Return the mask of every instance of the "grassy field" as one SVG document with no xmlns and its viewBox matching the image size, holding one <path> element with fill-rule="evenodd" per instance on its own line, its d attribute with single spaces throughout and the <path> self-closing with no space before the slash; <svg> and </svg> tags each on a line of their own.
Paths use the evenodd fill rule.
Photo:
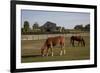
<svg viewBox="0 0 100 73">
<path fill-rule="evenodd" d="M 79 46 L 78 46 L 76 41 L 75 44 L 77 46 L 73 47 L 71 46 L 70 41 L 70 37 L 66 37 L 65 40 L 65 44 L 66 54 L 61 56 L 59 56 L 60 51 L 60 47 L 58 46 L 54 47 L 54 56 L 53 57 L 49 55 L 48 57 L 46 56 L 44 57 L 40 56 L 40 48 L 41 48 L 45 41 L 46 40 L 22 40 L 21 42 L 22 46 L 21 51 L 21 62 L 23 63 L 34 62 L 38 62 L 53 61 L 60 61 L 75 60 L 83 60 L 90 59 L 90 39 L 89 41 L 90 37 L 89 36 L 85 36 L 82 38 L 84 38 L 86 45 L 85 47 Z"/>
</svg>

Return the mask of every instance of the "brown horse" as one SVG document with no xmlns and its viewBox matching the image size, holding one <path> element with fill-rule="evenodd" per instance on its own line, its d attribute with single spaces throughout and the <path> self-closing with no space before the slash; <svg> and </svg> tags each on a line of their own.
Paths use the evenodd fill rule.
<svg viewBox="0 0 100 73">
<path fill-rule="evenodd" d="M 70 44 L 71 42 L 72 46 L 76 46 L 74 44 L 74 41 L 78 41 L 78 47 L 80 43 L 82 45 L 80 46 L 85 46 L 85 42 L 83 38 L 81 37 L 83 36 L 71 36 L 70 40 Z"/>
<path fill-rule="evenodd" d="M 48 51 L 50 48 L 51 52 L 52 57 L 53 55 L 53 47 L 59 44 L 61 48 L 60 53 L 61 56 L 64 52 L 65 55 L 65 51 L 64 47 L 65 43 L 64 42 L 65 40 L 63 36 L 57 36 L 55 37 L 48 37 L 45 42 L 42 48 L 41 49 L 41 55 L 43 56 L 47 55 L 45 56 L 48 56 Z M 44 49 L 46 52 L 47 53 L 44 53 Z"/>
</svg>

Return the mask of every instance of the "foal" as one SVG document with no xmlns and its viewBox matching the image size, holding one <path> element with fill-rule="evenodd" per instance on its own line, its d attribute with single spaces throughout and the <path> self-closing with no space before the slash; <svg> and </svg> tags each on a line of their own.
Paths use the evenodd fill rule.
<svg viewBox="0 0 100 73">
<path fill-rule="evenodd" d="M 58 36 L 54 37 L 48 37 L 45 42 L 42 48 L 41 49 L 41 55 L 43 56 L 47 55 L 45 56 L 48 56 L 48 50 L 50 49 L 52 57 L 53 55 L 53 47 L 57 45 L 60 45 L 61 49 L 60 51 L 60 55 L 62 55 L 64 53 L 65 55 L 65 51 L 64 47 L 65 43 L 64 42 L 65 40 L 63 36 Z M 44 53 L 44 51 L 45 49 L 46 53 Z"/>
</svg>

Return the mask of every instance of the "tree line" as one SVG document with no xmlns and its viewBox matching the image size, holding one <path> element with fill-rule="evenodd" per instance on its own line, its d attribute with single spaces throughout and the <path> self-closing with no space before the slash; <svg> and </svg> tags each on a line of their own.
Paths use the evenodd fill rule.
<svg viewBox="0 0 100 73">
<path fill-rule="evenodd" d="M 23 27 L 21 29 L 21 33 L 24 34 L 28 34 L 41 33 L 42 35 L 43 31 L 42 33 L 43 28 L 41 31 L 41 26 L 39 26 L 39 25 L 36 21 L 32 26 L 31 28 L 30 25 L 28 21 L 24 21 Z M 75 25 L 75 28 L 74 26 L 73 30 L 84 31 L 88 31 L 89 33 L 90 29 L 90 24 L 86 24 L 84 27 L 81 23 L 80 25 Z M 63 27 L 62 28 L 62 32 L 58 31 L 52 33 L 65 33 L 71 31 L 69 30 L 68 30 Z M 59 30 L 61 30 L 57 28 L 61 28 L 61 26 L 56 28 Z M 45 31 L 44 33 L 46 33 Z"/>
<path fill-rule="evenodd" d="M 90 24 L 88 24 L 84 26 L 81 24 L 82 25 L 77 25 L 73 28 L 77 30 L 89 31 L 90 31 Z"/>
</svg>

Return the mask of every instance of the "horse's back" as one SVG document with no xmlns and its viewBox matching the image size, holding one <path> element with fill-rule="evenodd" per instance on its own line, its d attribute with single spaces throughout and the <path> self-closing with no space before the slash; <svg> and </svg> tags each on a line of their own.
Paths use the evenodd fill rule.
<svg viewBox="0 0 100 73">
<path fill-rule="evenodd" d="M 55 37 L 56 42 L 59 44 L 64 44 L 65 38 L 64 40 L 64 36 L 57 36 L 59 37 Z"/>
<path fill-rule="evenodd" d="M 83 38 L 80 36 L 71 36 L 71 39 L 74 40 L 81 40 Z"/>
<path fill-rule="evenodd" d="M 55 37 L 48 37 L 46 41 L 46 44 L 51 45 L 51 43 L 54 47 L 56 44 L 60 44 L 64 43 L 64 36 L 57 36 Z"/>
</svg>

